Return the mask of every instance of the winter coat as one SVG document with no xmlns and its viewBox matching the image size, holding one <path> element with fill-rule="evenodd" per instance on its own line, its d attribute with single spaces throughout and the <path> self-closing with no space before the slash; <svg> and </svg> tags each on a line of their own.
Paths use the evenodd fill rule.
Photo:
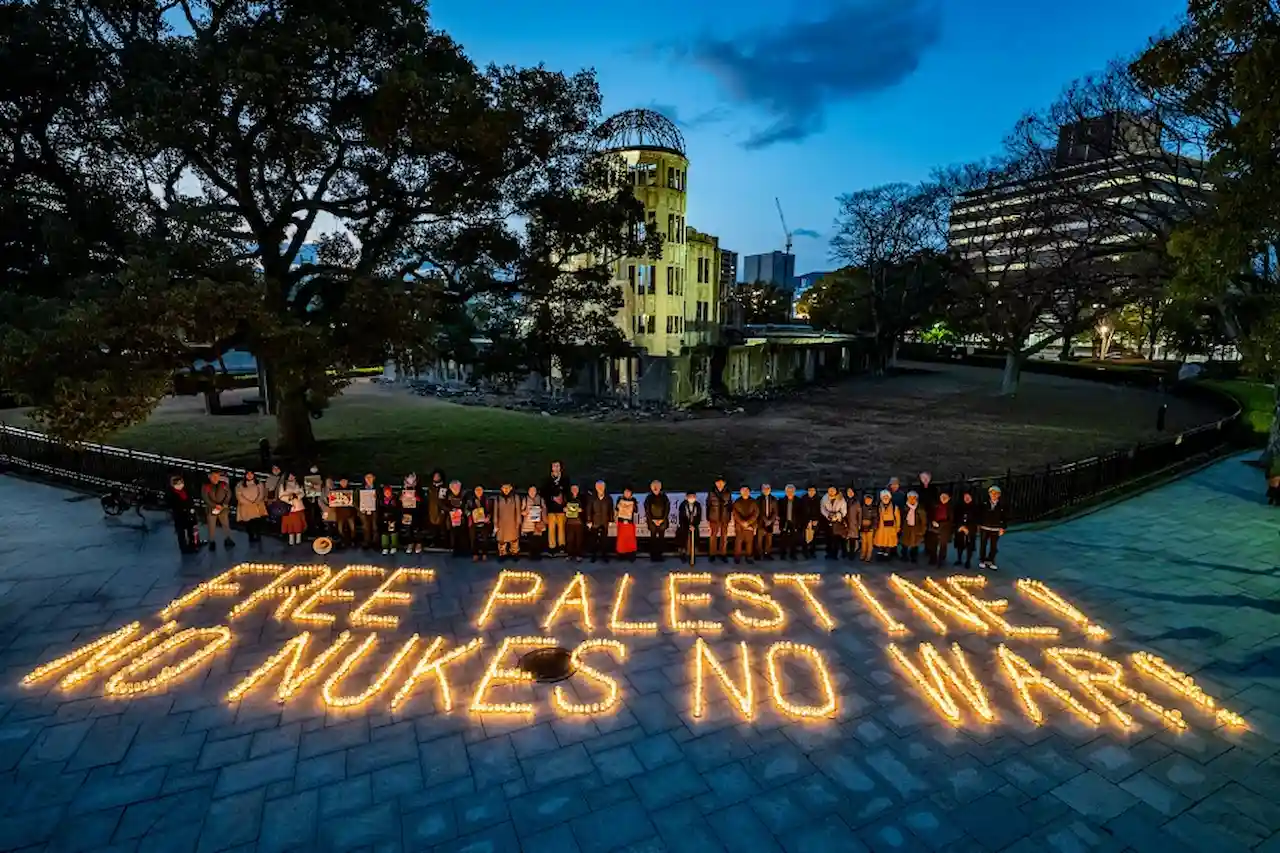
<svg viewBox="0 0 1280 853">
<path fill-rule="evenodd" d="M 175 524 L 183 524 L 194 523 L 195 517 L 195 503 L 189 490 L 185 489 L 178 491 L 171 487 L 167 493 L 167 503 Z"/>
<path fill-rule="evenodd" d="M 267 513 L 266 503 L 267 489 L 262 483 L 255 480 L 253 483 L 242 481 L 236 486 L 235 493 L 237 504 L 237 519 L 241 522 L 245 522 L 255 519 L 265 517 Z"/>
<path fill-rule="evenodd" d="M 471 495 L 466 498 L 465 509 L 466 523 L 469 527 L 486 529 L 492 526 L 493 520 L 492 502 L 486 497 L 478 497 Z M 473 514 L 477 509 L 483 510 L 483 516 L 478 520 Z"/>
<path fill-rule="evenodd" d="M 928 486 L 918 482 L 912 485 L 909 490 L 917 493 L 919 500 L 919 504 L 927 510 L 937 504 L 939 492 L 937 485 L 931 481 Z"/>
<path fill-rule="evenodd" d="M 280 484 L 278 495 L 278 499 L 290 506 L 290 512 L 302 512 L 306 509 L 303 500 L 303 488 L 301 484 L 296 482 L 291 484 L 285 481 Z"/>
<path fill-rule="evenodd" d="M 425 489 L 427 504 L 427 519 L 431 525 L 438 526 L 446 520 L 447 511 L 446 500 L 448 489 L 448 484 L 442 480 L 438 482 L 432 481 Z"/>
<path fill-rule="evenodd" d="M 965 503 L 961 498 L 952 504 L 953 529 L 959 532 L 961 528 L 965 528 L 970 536 L 976 535 L 978 503 Z"/>
<path fill-rule="evenodd" d="M 214 509 L 218 508 L 222 513 L 228 512 L 232 498 L 231 490 L 226 481 L 221 481 L 217 484 L 205 483 L 201 489 L 201 498 L 206 514 L 214 514 Z"/>
<path fill-rule="evenodd" d="M 839 495 L 832 499 L 829 495 L 824 495 L 821 500 L 820 505 L 821 516 L 832 525 L 832 531 L 834 535 L 843 537 L 847 528 L 847 520 L 848 510 L 847 503 L 844 497 Z"/>
<path fill-rule="evenodd" d="M 385 532 L 392 533 L 397 532 L 401 527 L 401 516 L 403 512 L 397 497 L 394 493 L 389 497 L 379 492 L 377 504 L 377 524 L 379 529 Z"/>
<path fill-rule="evenodd" d="M 898 546 L 902 520 L 901 511 L 891 503 L 887 507 L 881 502 L 878 506 L 877 523 L 873 539 L 874 546 L 878 548 L 894 548 Z"/>
<path fill-rule="evenodd" d="M 726 490 L 713 490 L 706 497 L 706 516 L 709 523 L 716 524 L 723 524 L 728 522 L 731 517 L 732 495 Z"/>
<path fill-rule="evenodd" d="M 545 530 L 549 508 L 546 500 L 540 494 L 531 498 L 527 495 L 523 496 L 521 500 L 522 529 L 527 528 L 539 534 Z"/>
<path fill-rule="evenodd" d="M 595 528 L 607 527 L 614 517 L 614 511 L 613 502 L 609 495 L 598 496 L 594 490 L 583 499 L 584 515 L 587 526 Z"/>
<path fill-rule="evenodd" d="M 874 534 L 878 524 L 879 516 L 879 504 L 874 502 L 869 506 L 864 502 L 860 502 L 858 509 L 858 527 L 859 533 L 869 533 Z"/>
<path fill-rule="evenodd" d="M 549 477 L 541 488 L 541 494 L 547 505 L 547 512 L 554 514 L 564 514 L 564 502 L 556 503 L 557 496 L 567 503 L 571 481 L 563 472 L 559 478 Z"/>
<path fill-rule="evenodd" d="M 798 495 L 791 498 L 784 497 L 779 500 L 777 508 L 780 532 L 796 532 L 804 528 L 807 518 L 805 499 Z"/>
<path fill-rule="evenodd" d="M 731 511 L 736 533 L 754 533 L 760 523 L 760 510 L 758 502 L 750 497 L 739 498 L 733 502 Z"/>
<path fill-rule="evenodd" d="M 565 518 L 565 524 L 580 526 L 585 523 L 584 514 L 585 511 L 582 496 L 575 497 L 566 494 L 565 498 L 565 502 L 563 506 Z"/>
<path fill-rule="evenodd" d="M 639 502 L 633 497 L 629 497 L 619 497 L 615 505 L 614 518 L 618 523 L 629 523 L 634 525 L 637 521 Z"/>
<path fill-rule="evenodd" d="M 928 508 L 927 512 L 929 523 L 929 531 L 936 533 L 944 539 L 949 539 L 954 526 L 954 506 L 951 502 L 943 503 L 939 501 Z"/>
<path fill-rule="evenodd" d="M 644 512 L 647 524 L 650 529 L 658 528 L 664 530 L 669 524 L 671 507 L 669 497 L 664 493 L 660 492 L 656 495 L 650 492 L 644 500 Z"/>
<path fill-rule="evenodd" d="M 900 543 L 906 547 L 919 547 L 923 542 L 928 527 L 927 516 L 927 511 L 923 505 L 917 503 L 913 513 L 910 505 L 899 511 L 901 520 Z"/>
<path fill-rule="evenodd" d="M 451 528 L 466 528 L 469 524 L 468 511 L 471 497 L 459 491 L 455 493 L 446 486 L 446 494 L 440 502 L 444 523 Z"/>
<path fill-rule="evenodd" d="M 849 539 L 855 539 L 859 537 L 861 533 L 864 510 L 864 506 L 860 500 L 850 500 L 846 499 L 846 504 L 848 508 L 848 513 L 846 521 L 846 531 L 845 536 Z"/>
<path fill-rule="evenodd" d="M 983 528 L 1001 530 L 1007 528 L 1007 515 L 1005 502 L 1001 500 L 994 503 L 988 498 L 982 505 L 979 516 L 979 525 Z"/>
<path fill-rule="evenodd" d="M 803 512 L 803 524 L 806 526 L 821 521 L 823 517 L 821 511 L 821 500 L 826 495 L 817 495 L 810 497 L 807 493 L 797 497 Z"/>
<path fill-rule="evenodd" d="M 493 524 L 496 538 L 501 542 L 518 541 L 522 525 L 520 497 L 513 493 L 500 493 L 492 499 Z"/>
<path fill-rule="evenodd" d="M 890 490 L 891 498 L 891 503 L 896 507 L 900 509 L 904 508 L 906 504 L 906 500 L 907 492 L 900 488 L 896 491 Z"/>
<path fill-rule="evenodd" d="M 696 529 L 700 527 L 703 519 L 703 507 L 697 500 L 691 503 L 686 500 L 679 503 L 678 512 L 678 522 L 684 536 L 688 535 L 687 531 L 691 528 Z"/>
</svg>

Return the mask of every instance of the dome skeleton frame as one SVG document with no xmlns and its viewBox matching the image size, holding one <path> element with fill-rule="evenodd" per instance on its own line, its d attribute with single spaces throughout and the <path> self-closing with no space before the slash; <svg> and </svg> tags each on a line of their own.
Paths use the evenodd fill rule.
<svg viewBox="0 0 1280 853">
<path fill-rule="evenodd" d="M 686 156 L 685 139 L 674 122 L 660 113 L 650 109 L 632 109 L 617 114 L 604 121 L 595 132 L 599 148 L 603 151 L 658 149 L 671 151 Z"/>
</svg>

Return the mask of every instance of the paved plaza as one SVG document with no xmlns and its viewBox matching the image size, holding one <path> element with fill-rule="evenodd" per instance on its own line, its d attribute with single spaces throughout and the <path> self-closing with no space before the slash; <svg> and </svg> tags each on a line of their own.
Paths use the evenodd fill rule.
<svg viewBox="0 0 1280 853">
<path fill-rule="evenodd" d="M 1259 473 L 1236 458 L 1089 516 L 1005 537 L 998 571 L 974 596 L 1009 599 L 1006 624 L 1059 626 L 1056 641 L 1007 635 L 994 608 L 980 633 L 934 603 L 912 608 L 881 566 L 826 562 L 699 566 L 713 581 L 681 580 L 676 619 L 721 621 L 724 630 L 672 630 L 668 575 L 688 567 L 649 563 L 571 566 L 557 559 L 503 566 L 431 556 L 313 555 L 275 543 L 180 558 L 167 520 L 153 515 L 149 534 L 104 518 L 96 500 L 10 477 L 0 481 L 0 850 L 94 851 L 547 851 L 1030 851 L 1280 852 L 1280 511 L 1264 506 Z M 278 568 L 237 574 L 240 589 L 214 589 L 167 614 L 183 628 L 212 628 L 171 656 L 130 667 L 146 646 L 63 690 L 58 683 L 94 652 L 23 686 L 33 670 L 138 620 L 142 627 L 115 647 L 164 625 L 160 612 L 175 598 L 243 562 L 313 564 L 322 560 L 335 569 L 351 564 L 435 569 L 434 578 L 400 576 L 410 601 L 380 600 L 375 611 L 399 622 L 373 625 L 351 614 L 386 577 L 371 571 L 329 588 L 353 590 L 352 601 L 322 602 L 310 612 L 336 616 L 330 623 L 299 617 L 302 596 L 264 598 L 231 619 L 231 609 L 280 576 Z M 502 639 L 540 636 L 573 649 L 589 635 L 621 642 L 626 652 L 603 644 L 581 659 L 601 675 L 580 672 L 566 685 L 479 685 Z M 1153 704 L 1180 711 L 1188 727 L 1178 732 L 1136 702 L 1119 702 L 1134 724 L 1127 730 L 1043 652 L 1053 646 L 1086 647 L 1126 664 L 1126 679 Z M 990 707 L 990 722 L 951 688 L 962 723 L 954 727 L 886 648 L 894 642 L 921 671 L 923 642 L 933 642 L 948 663 L 958 642 Z M 285 662 L 234 703 L 226 694 L 304 630 L 314 635 L 293 675 L 301 685 L 286 703 L 276 700 Z M 1248 724 L 1242 728 L 1142 673 L 1130 654 L 1156 654 Z M 998 650 L 1002 644 L 1062 687 L 1076 710 L 1041 685 L 1026 690 L 1044 725 L 1034 725 Z M 1103 643 L 1013 586 L 1019 577 L 1039 580 L 1113 635 Z M 500 600 L 477 626 L 501 568 L 535 571 L 543 585 L 534 601 Z M 107 683 L 137 686 L 219 636 L 227 643 L 171 682 L 134 696 L 106 695 Z M 479 637 L 485 642 L 401 693 L 406 679 L 437 636 L 440 655 Z M 955 590 L 945 572 L 898 564 L 894 570 L 924 590 Z M 587 577 L 592 629 L 572 589 L 552 626 L 543 624 L 580 567 Z M 347 643 L 306 681 L 305 666 L 348 629 Z M 618 703 L 593 714 L 571 714 L 570 703 L 608 705 L 610 677 L 619 687 Z M 856 571 L 884 610 L 879 615 L 842 577 Z M 802 583 L 774 577 L 783 572 L 822 573 L 808 604 Z M 758 597 L 726 595 L 725 577 L 736 570 L 764 577 L 735 583 Z M 476 702 L 533 704 L 534 713 L 482 713 Z M 813 647 L 831 672 L 829 692 L 814 659 L 786 642 Z M 613 607 L 623 573 L 631 575 L 623 608 Z M 504 591 L 529 590 L 533 577 L 510 579 Z M 620 630 L 614 619 L 658 625 Z M 447 712 L 439 671 L 452 687 Z M 891 636 L 885 617 L 906 629 Z"/>
</svg>

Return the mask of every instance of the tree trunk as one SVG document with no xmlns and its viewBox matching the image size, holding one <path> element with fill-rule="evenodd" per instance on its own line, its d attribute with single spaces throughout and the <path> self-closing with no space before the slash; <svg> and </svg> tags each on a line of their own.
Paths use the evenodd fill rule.
<svg viewBox="0 0 1280 853">
<path fill-rule="evenodd" d="M 1058 360 L 1063 362 L 1068 361 L 1073 353 L 1073 337 L 1070 335 L 1065 335 L 1058 354 Z"/>
<path fill-rule="evenodd" d="M 1263 457 L 1264 463 L 1269 471 L 1273 461 L 1280 457 L 1280 380 L 1274 385 L 1273 418 L 1269 434 L 1267 446 Z"/>
<path fill-rule="evenodd" d="M 896 337 L 891 344 L 889 355 L 889 367 L 896 369 L 898 365 L 899 342 Z"/>
<path fill-rule="evenodd" d="M 1023 354 L 1011 350 L 1006 352 L 1006 358 L 1002 376 L 1001 391 L 1001 396 L 1015 396 L 1018 391 L 1023 360 Z"/>
<path fill-rule="evenodd" d="M 316 442 L 312 426 L 312 421 L 304 392 L 279 389 L 277 393 L 277 407 L 276 417 L 278 434 L 277 445 L 277 453 L 292 460 L 296 463 L 309 463 L 315 461 Z"/>
</svg>

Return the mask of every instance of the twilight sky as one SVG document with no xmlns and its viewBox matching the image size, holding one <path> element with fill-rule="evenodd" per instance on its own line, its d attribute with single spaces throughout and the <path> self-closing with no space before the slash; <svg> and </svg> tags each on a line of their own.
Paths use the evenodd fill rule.
<svg viewBox="0 0 1280 853">
<path fill-rule="evenodd" d="M 721 237 L 722 247 L 748 254 L 782 249 L 783 238 L 773 199 L 779 196 L 796 243 L 797 273 L 830 268 L 827 245 L 839 194 L 882 183 L 923 179 L 933 166 L 982 158 L 998 151 L 999 142 L 1023 111 L 1049 103 L 1071 79 L 1102 68 L 1111 57 L 1132 53 L 1185 10 L 1185 0 L 814 0 L 800 4 L 763 0 L 652 0 L 638 5 L 596 0 L 432 0 L 433 23 L 459 41 L 476 62 L 597 70 L 607 114 L 634 107 L 655 107 L 680 123 L 689 149 L 689 225 Z"/>
</svg>

